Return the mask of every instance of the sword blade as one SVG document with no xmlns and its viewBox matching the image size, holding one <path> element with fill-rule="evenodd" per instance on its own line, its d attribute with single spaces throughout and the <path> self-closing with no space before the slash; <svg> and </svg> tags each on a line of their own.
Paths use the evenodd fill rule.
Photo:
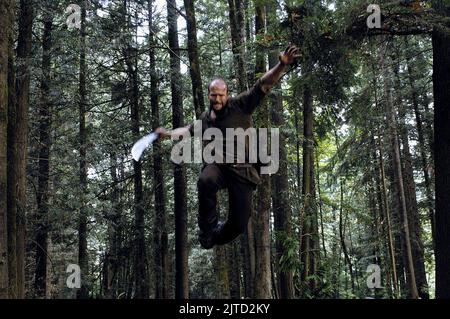
<svg viewBox="0 0 450 319">
<path fill-rule="evenodd" d="M 138 140 L 133 146 L 131 152 L 133 158 L 136 162 L 139 161 L 140 157 L 141 157 L 143 152 L 156 140 L 159 138 L 159 134 L 157 133 L 152 132 Z"/>
</svg>

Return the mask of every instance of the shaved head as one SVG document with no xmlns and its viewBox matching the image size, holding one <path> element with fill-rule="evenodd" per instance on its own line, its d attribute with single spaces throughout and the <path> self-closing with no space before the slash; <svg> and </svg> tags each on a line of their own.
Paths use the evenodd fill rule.
<svg viewBox="0 0 450 319">
<path fill-rule="evenodd" d="M 210 103 L 210 107 L 214 109 L 215 111 L 219 111 L 223 109 L 223 108 L 226 104 L 228 97 L 228 87 L 224 79 L 220 78 L 215 78 L 209 83 L 208 88 L 208 96 Z"/>
<path fill-rule="evenodd" d="M 209 93 L 212 87 L 216 87 L 222 89 L 226 89 L 228 92 L 228 86 L 226 82 L 223 78 L 215 78 L 209 83 L 208 87 L 208 91 Z"/>
</svg>

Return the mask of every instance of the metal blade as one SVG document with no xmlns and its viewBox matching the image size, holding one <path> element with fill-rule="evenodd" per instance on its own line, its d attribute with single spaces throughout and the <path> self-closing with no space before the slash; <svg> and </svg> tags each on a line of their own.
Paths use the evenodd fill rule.
<svg viewBox="0 0 450 319">
<path fill-rule="evenodd" d="M 138 140 L 133 146 L 131 152 L 132 156 L 135 161 L 139 161 L 140 158 L 145 149 L 149 147 L 154 141 L 158 139 L 159 135 L 160 134 L 156 133 L 152 132 Z"/>
</svg>

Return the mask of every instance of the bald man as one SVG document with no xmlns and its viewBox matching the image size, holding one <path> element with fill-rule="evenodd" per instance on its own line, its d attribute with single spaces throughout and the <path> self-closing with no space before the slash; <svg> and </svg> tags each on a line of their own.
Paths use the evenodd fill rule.
<svg viewBox="0 0 450 319">
<path fill-rule="evenodd" d="M 259 173 L 255 165 L 248 160 L 248 145 L 246 145 L 245 163 L 237 163 L 237 154 L 233 154 L 234 158 L 234 163 L 224 163 L 220 162 L 203 165 L 197 185 L 198 189 L 199 211 L 198 217 L 199 233 L 199 242 L 203 248 L 207 249 L 230 242 L 246 230 L 252 207 L 252 195 L 260 181 Z M 286 50 L 279 55 L 279 63 L 258 79 L 253 87 L 235 97 L 229 97 L 227 84 L 222 78 L 213 79 L 208 85 L 208 96 L 210 104 L 209 110 L 205 111 L 200 117 L 203 132 L 209 128 L 216 128 L 220 130 L 225 138 L 227 128 L 241 128 L 245 130 L 253 126 L 252 114 L 272 87 L 279 81 L 283 74 L 287 65 L 291 65 L 298 56 L 298 48 L 290 44 Z M 217 191 L 228 188 L 229 200 L 229 206 L 228 219 L 224 222 L 219 222 L 217 211 Z M 160 127 L 156 130 L 162 138 L 167 138 L 173 135 L 193 135 L 194 125 L 192 124 L 185 127 L 170 131 Z M 224 149 L 227 142 L 224 137 Z"/>
</svg>

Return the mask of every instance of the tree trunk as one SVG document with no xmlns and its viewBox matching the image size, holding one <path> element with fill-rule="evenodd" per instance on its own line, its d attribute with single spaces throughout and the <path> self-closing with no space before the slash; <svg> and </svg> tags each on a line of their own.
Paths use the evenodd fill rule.
<svg viewBox="0 0 450 319">
<path fill-rule="evenodd" d="M 146 241 L 145 234 L 145 205 L 143 192 L 142 173 L 142 167 L 141 162 L 133 161 L 134 181 L 134 236 L 133 263 L 134 285 L 135 289 L 134 294 L 134 298 L 139 299 L 147 299 L 149 296 L 149 280 Z M 131 130 L 135 141 L 140 137 L 140 117 L 139 100 L 138 59 L 138 51 L 132 42 L 131 35 L 133 28 L 138 28 L 132 24 L 130 14 L 126 0 L 124 2 L 124 15 L 123 20 L 126 27 L 127 42 L 123 52 L 128 74 L 128 96 L 130 105 L 131 117 Z"/>
<path fill-rule="evenodd" d="M 441 299 L 450 299 L 450 202 L 450 121 L 450 36 L 446 30 L 435 27 L 432 37 L 433 47 L 433 64 L 434 120 L 434 130 L 435 182 L 435 192 L 436 200 L 435 204 L 436 212 L 436 248 L 435 252 L 436 262 L 436 298 Z M 446 8 L 446 15 L 450 17 L 450 9 Z"/>
<path fill-rule="evenodd" d="M 124 248 L 126 244 L 127 238 L 123 231 L 125 223 L 123 204 L 124 192 L 124 188 L 119 186 L 117 183 L 117 188 L 118 196 L 115 209 L 118 215 L 117 218 L 116 232 L 117 234 L 117 264 L 116 269 L 117 277 L 116 282 L 117 288 L 115 294 L 116 298 L 126 293 L 125 275 L 126 273 L 126 262 L 128 259 L 126 256 L 126 252 Z M 117 175 L 118 181 L 123 180 L 125 175 L 124 169 L 124 165 L 125 155 L 119 155 L 117 164 Z"/>
<path fill-rule="evenodd" d="M 423 245 L 421 237 L 421 229 L 420 218 L 417 204 L 416 189 L 412 164 L 412 157 L 409 146 L 408 130 L 406 126 L 405 119 L 406 115 L 404 106 L 398 103 L 399 112 L 398 117 L 400 121 L 400 134 L 403 147 L 402 150 L 403 168 L 402 172 L 403 176 L 405 191 L 406 208 L 407 208 L 411 242 L 413 261 L 419 297 L 423 299 L 429 299 L 428 287 L 425 268 L 424 259 Z M 396 86 L 396 92 L 400 91 L 399 82 Z M 397 99 L 401 99 L 401 97 L 397 97 Z"/>
<path fill-rule="evenodd" d="M 119 181 L 117 174 L 117 156 L 115 151 L 111 151 L 110 158 L 110 171 L 111 179 L 113 184 L 110 199 L 112 208 L 111 213 L 108 217 L 108 247 L 105 258 L 104 275 L 104 290 L 103 294 L 106 299 L 115 299 L 118 295 L 118 289 L 119 265 L 120 239 L 119 226 L 121 222 L 120 217 L 120 192 L 118 187 Z"/>
<path fill-rule="evenodd" d="M 143 194 L 142 175 L 142 167 L 140 162 L 133 161 L 134 175 L 135 215 L 134 220 L 135 232 L 135 250 L 134 259 L 135 257 L 134 270 L 136 294 L 135 297 L 141 299 L 149 298 L 149 286 L 147 266 L 146 240 L 145 237 L 145 206 Z M 129 63 L 128 67 L 131 83 L 131 110 L 132 130 L 135 141 L 140 137 L 139 125 L 140 123 L 139 96 L 137 62 L 137 50 L 130 45 L 127 49 L 129 53 L 128 58 Z"/>
<path fill-rule="evenodd" d="M 316 175 L 318 194 L 318 206 L 320 222 L 320 233 L 322 241 L 322 245 L 323 253 L 326 260 L 327 257 L 327 252 L 325 244 L 325 237 L 324 230 L 323 215 L 322 202 L 320 185 L 319 164 L 318 154 L 316 154 L 316 160 L 315 158 L 316 164 Z"/>
<path fill-rule="evenodd" d="M 229 8 L 229 18 L 231 34 L 232 45 L 233 59 L 236 72 L 235 75 L 238 81 L 238 88 L 240 92 L 247 90 L 248 86 L 248 82 L 245 61 L 245 12 L 243 0 L 228 0 Z"/>
<path fill-rule="evenodd" d="M 280 135 L 280 160 L 278 173 L 272 176 L 272 195 L 274 222 L 276 239 L 276 265 L 279 289 L 281 299 L 294 299 L 293 274 L 292 269 L 289 269 L 289 264 L 281 264 L 281 259 L 284 254 L 286 257 L 286 250 L 290 248 L 288 244 L 292 240 L 291 217 L 291 209 L 289 205 L 288 191 L 289 191 L 287 171 L 287 157 L 285 145 L 286 137 L 282 132 Z M 282 101 L 280 96 L 273 96 L 272 105 L 272 125 L 276 127 L 284 127 L 284 120 L 282 116 Z"/>
<path fill-rule="evenodd" d="M 424 176 L 425 186 L 425 190 L 426 198 L 428 209 L 428 216 L 430 221 L 432 238 L 433 248 L 435 248 L 435 226 L 434 205 L 431 182 L 428 170 L 428 163 L 427 159 L 426 150 L 425 140 L 423 126 L 419 106 L 418 96 L 415 84 L 414 74 L 413 69 L 409 60 L 407 60 L 408 77 L 409 83 L 411 90 L 411 99 L 414 111 L 416 123 L 418 137 L 420 157 L 422 165 L 422 171 Z"/>
<path fill-rule="evenodd" d="M 273 211 L 276 241 L 276 268 L 279 290 L 281 299 L 294 299 L 293 272 L 288 263 L 281 265 L 281 259 L 283 255 L 287 257 L 286 250 L 290 248 L 288 244 L 291 239 L 292 234 L 291 223 L 291 209 L 289 203 L 289 191 L 287 165 L 286 140 L 286 135 L 280 131 L 279 166 L 279 170 L 276 174 L 272 176 L 272 193 Z M 277 85 L 273 90 L 271 94 L 271 114 L 272 126 L 280 128 L 285 127 L 285 120 L 283 114 L 282 96 L 280 92 L 281 86 Z M 275 14 L 274 2 L 266 5 L 266 10 L 268 14 L 269 25 L 274 29 L 277 25 L 277 20 Z M 278 62 L 278 52 L 274 51 L 269 54 L 269 68 L 273 68 Z"/>
<path fill-rule="evenodd" d="M 240 93 L 248 89 L 248 83 L 247 72 L 245 62 L 245 31 L 244 27 L 245 23 L 244 19 L 245 13 L 245 7 L 242 0 L 228 0 L 229 10 L 229 21 L 231 33 L 232 46 L 234 70 L 235 70 L 235 78 L 237 78 L 237 86 Z M 241 236 L 240 242 L 241 248 L 243 272 L 244 279 L 245 297 L 249 298 L 254 296 L 255 266 L 255 261 L 254 230 L 254 212 L 252 210 L 247 228 L 247 232 Z"/>
<path fill-rule="evenodd" d="M 162 149 L 159 143 L 153 144 L 153 171 L 154 181 L 153 185 L 154 191 L 155 208 L 154 231 L 154 235 L 153 239 L 154 245 L 154 255 L 155 299 L 165 299 L 169 298 L 168 292 L 169 284 L 168 278 L 169 274 L 168 236 L 166 222 L 166 214 L 164 180 L 164 174 L 163 163 L 161 153 Z M 160 126 L 159 105 L 159 97 L 158 80 L 156 70 L 155 46 L 154 33 L 156 32 L 153 25 L 153 19 L 152 6 L 153 0 L 149 0 L 149 27 L 150 31 L 149 35 L 150 51 L 150 98 L 152 114 L 152 126 L 153 130 Z"/>
<path fill-rule="evenodd" d="M 227 257 L 226 250 L 227 246 L 216 246 L 214 250 L 215 260 L 215 268 L 217 284 L 216 287 L 216 299 L 230 299 L 230 284 Z"/>
<path fill-rule="evenodd" d="M 39 158 L 37 202 L 36 233 L 36 253 L 35 258 L 36 262 L 35 277 L 35 293 L 38 298 L 45 298 L 47 290 L 47 251 L 49 226 L 48 222 L 49 200 L 49 175 L 50 153 L 51 141 L 50 137 L 51 123 L 51 109 L 50 86 L 51 77 L 50 75 L 53 21 L 50 14 L 44 22 L 43 45 L 42 68 L 42 76 L 40 85 L 41 95 L 39 114 Z"/>
<path fill-rule="evenodd" d="M 214 255 L 215 259 L 213 263 L 215 272 L 217 285 L 215 285 L 215 298 L 220 299 L 230 299 L 231 292 L 230 291 L 231 280 L 230 279 L 230 267 L 229 267 L 231 260 L 227 254 L 227 251 L 233 246 L 229 245 L 224 246 L 214 246 Z M 217 209 L 219 220 L 222 216 L 226 216 L 226 212 L 228 201 L 225 196 L 224 192 L 219 192 L 217 195 L 218 200 Z"/>
<path fill-rule="evenodd" d="M 402 214 L 400 199 L 400 194 L 398 184 L 398 179 L 396 175 L 394 163 L 394 155 L 392 151 L 391 138 L 387 132 L 383 139 L 388 143 L 387 148 L 389 149 L 386 163 L 388 164 L 386 173 L 388 174 L 390 196 L 390 207 L 392 224 L 392 228 L 394 239 L 394 248 L 396 263 L 397 275 L 399 286 L 399 297 L 405 296 L 409 288 L 406 281 L 407 277 L 405 273 L 407 265 L 407 256 L 405 240 L 405 232 L 403 231 Z"/>
<path fill-rule="evenodd" d="M 382 64 L 384 75 L 386 102 L 386 111 L 387 121 L 391 143 L 393 159 L 394 174 L 396 178 L 399 195 L 400 208 L 402 221 L 402 228 L 404 233 L 406 252 L 406 264 L 408 272 L 408 281 L 410 297 L 416 299 L 419 297 L 416 283 L 413 258 L 412 253 L 408 216 L 404 186 L 399 144 L 396 121 L 393 106 L 391 89 L 392 91 L 392 85 L 390 75 L 387 68 L 384 63 L 385 57 L 382 57 Z"/>
<path fill-rule="evenodd" d="M 382 202 L 378 163 L 376 152 L 376 146 L 374 134 L 371 134 L 370 138 L 371 170 L 368 174 L 369 207 L 371 211 L 371 215 L 373 219 L 372 227 L 369 230 L 374 242 L 376 243 L 373 248 L 374 263 L 380 266 L 385 273 L 385 289 L 391 299 L 392 297 L 390 278 L 388 251 L 388 245 L 386 245 L 386 234 L 383 229 L 384 217 L 384 211 L 382 206 Z M 382 298 L 381 291 L 377 289 L 373 290 L 373 294 L 376 299 Z"/>
<path fill-rule="evenodd" d="M 194 0 L 184 0 L 184 2 L 186 13 L 186 21 L 188 36 L 188 53 L 190 64 L 190 72 L 192 84 L 193 97 L 194 107 L 197 120 L 202 113 L 205 109 L 203 94 L 201 74 L 200 69 L 200 65 L 198 56 L 197 41 L 197 37 L 196 22 L 195 13 Z"/>
<path fill-rule="evenodd" d="M 384 240 L 386 252 L 385 263 L 387 288 L 391 297 L 398 298 L 398 283 L 396 267 L 394 245 L 392 233 L 392 227 L 389 203 L 387 193 L 382 140 L 381 134 L 379 134 L 378 123 L 371 125 L 371 128 L 376 132 L 371 134 L 371 141 L 373 161 L 375 166 L 374 171 L 375 182 L 376 182 L 377 197 L 379 209 L 381 234 L 385 240 Z M 381 117 L 380 104 L 378 94 L 378 89 L 376 68 L 375 64 L 372 64 L 373 80 L 372 78 L 373 93 L 375 104 L 376 116 Z M 375 134 L 379 135 L 375 140 Z"/>
<path fill-rule="evenodd" d="M 0 299 L 8 298 L 9 294 L 8 287 L 9 283 L 8 266 L 8 258 L 7 221 L 7 134 L 8 112 L 8 67 L 7 69 L 8 61 L 9 35 L 12 29 L 12 19 L 9 18 L 13 15 L 14 1 L 10 0 L 0 1 L 0 15 L 3 19 L 0 19 L 0 104 Z"/>
<path fill-rule="evenodd" d="M 396 263 L 396 259 L 392 226 L 391 214 L 389 204 L 387 192 L 386 179 L 384 164 L 383 156 L 383 152 L 381 142 L 381 137 L 380 135 L 378 149 L 379 147 L 379 161 L 381 182 L 382 198 L 382 202 L 384 209 L 384 215 L 386 219 L 387 223 L 386 227 L 387 227 L 389 254 L 391 262 L 393 278 L 393 282 L 394 294 L 397 299 L 399 296 L 398 280 Z"/>
<path fill-rule="evenodd" d="M 300 124 L 299 121 L 300 105 L 297 105 L 294 112 L 294 121 L 296 137 L 296 190 L 298 194 L 301 192 L 301 184 L 302 186 L 301 178 L 302 174 L 301 173 L 300 154 L 301 142 L 300 136 L 301 136 Z"/>
<path fill-rule="evenodd" d="M 307 285 L 311 291 L 314 291 L 316 284 L 316 280 L 310 278 L 316 274 L 318 264 L 317 260 L 318 246 L 318 237 L 316 213 L 315 188 L 314 165 L 314 148 L 313 125 L 314 120 L 313 109 L 313 98 L 311 89 L 305 84 L 303 97 L 304 105 L 303 113 L 304 121 L 303 166 L 303 173 L 302 194 L 304 199 L 303 208 L 303 215 L 301 218 L 302 230 L 300 236 L 301 244 L 300 251 L 301 261 L 303 266 L 301 278 Z"/>
<path fill-rule="evenodd" d="M 242 262 L 244 285 L 244 298 L 252 298 L 254 289 L 255 267 L 255 250 L 253 224 L 253 210 L 252 208 L 251 216 L 248 224 L 246 233 L 241 236 L 240 239 L 241 254 L 243 262 Z"/>
<path fill-rule="evenodd" d="M 241 286 L 240 273 L 239 242 L 233 241 L 227 250 L 228 252 L 228 257 L 230 285 L 230 298 L 235 300 L 241 299 L 241 295 L 240 290 Z"/>
<path fill-rule="evenodd" d="M 87 192 L 87 167 L 86 152 L 87 146 L 86 115 L 87 101 L 86 78 L 87 73 L 86 58 L 86 1 L 84 1 L 81 7 L 80 53 L 79 86 L 79 150 L 80 156 L 79 160 L 80 204 L 78 231 L 78 261 L 81 272 L 81 289 L 77 291 L 77 299 L 88 299 L 89 289 L 89 275 L 87 245 Z"/>
<path fill-rule="evenodd" d="M 271 286 L 270 251 L 271 243 L 269 230 L 270 210 L 270 178 L 267 174 L 261 176 L 262 181 L 258 188 L 258 196 L 257 212 L 255 220 L 256 263 L 255 286 L 255 298 L 260 299 L 267 299 L 271 298 Z M 256 4 L 255 27 L 255 34 L 262 36 L 265 34 L 265 10 L 262 4 Z M 268 104 L 264 102 L 259 107 L 257 115 L 258 121 L 258 125 L 265 128 L 269 127 L 269 119 Z M 266 70 L 265 56 L 262 52 L 262 48 L 257 49 L 255 73 L 264 73 Z"/>
<path fill-rule="evenodd" d="M 25 298 L 25 248 L 26 218 L 25 214 L 26 208 L 26 175 L 27 153 L 28 145 L 27 141 L 28 133 L 28 114 L 29 100 L 30 78 L 30 62 L 32 39 L 32 28 L 34 16 L 32 2 L 31 0 L 20 0 L 19 30 L 17 50 L 17 64 L 16 87 L 17 108 L 16 119 L 17 123 L 16 127 L 17 145 L 17 169 L 18 173 L 17 178 L 17 234 L 16 238 L 17 274 L 17 294 L 18 298 Z"/>
<path fill-rule="evenodd" d="M 340 198 L 339 221 L 339 234 L 342 251 L 344 255 L 345 261 L 349 269 L 349 273 L 351 284 L 352 290 L 352 294 L 355 294 L 355 279 L 354 281 L 355 276 L 353 270 L 353 265 L 349 255 L 348 250 L 345 239 L 345 223 L 346 225 L 344 214 L 344 207 L 343 209 L 344 201 L 344 195 L 343 182 L 341 179 L 340 184 Z"/>
<path fill-rule="evenodd" d="M 18 201 L 17 192 L 17 182 L 19 173 L 17 163 L 17 152 L 18 146 L 16 143 L 17 139 L 16 130 L 17 123 L 16 114 L 16 102 L 15 79 L 14 54 L 14 48 L 15 34 L 11 31 L 8 36 L 10 36 L 8 50 L 8 112 L 7 153 L 7 162 L 8 166 L 7 179 L 8 194 L 7 211 L 7 219 L 8 255 L 9 289 L 10 298 L 16 299 L 17 297 L 17 246 L 16 242 L 17 236 L 17 205 Z M 13 14 L 7 18 L 11 19 L 11 23 L 14 24 L 15 16 L 12 10 Z"/>
<path fill-rule="evenodd" d="M 428 167 L 432 167 L 434 163 L 434 134 L 433 119 L 432 121 L 433 115 L 431 112 L 429 107 L 430 103 L 430 98 L 427 93 L 426 90 L 422 95 L 422 103 L 424 110 L 424 119 L 425 129 L 424 131 L 425 139 L 429 148 L 430 154 L 430 163 Z M 434 179 L 434 174 L 430 173 L 430 178 L 432 182 Z M 430 183 L 433 185 L 433 182 Z"/>
<path fill-rule="evenodd" d="M 185 168 L 181 165 L 174 165 L 174 183 L 175 205 L 175 226 L 176 274 L 176 281 L 175 294 L 177 299 L 187 299 L 189 295 L 187 235 L 187 208 Z M 176 0 L 167 0 L 168 22 L 168 33 L 170 52 L 171 85 L 172 101 L 172 124 L 174 128 L 183 126 L 184 119 L 182 97 L 182 86 L 180 70 L 180 66 L 177 19 Z"/>
</svg>

